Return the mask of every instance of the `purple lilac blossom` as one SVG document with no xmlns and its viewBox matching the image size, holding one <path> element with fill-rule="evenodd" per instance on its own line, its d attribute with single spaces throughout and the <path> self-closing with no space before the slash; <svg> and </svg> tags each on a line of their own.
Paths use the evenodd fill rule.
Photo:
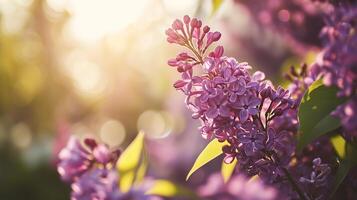
<svg viewBox="0 0 357 200">
<path fill-rule="evenodd" d="M 315 199 L 319 200 L 326 199 L 327 195 L 326 190 L 327 187 L 330 182 L 330 177 L 331 169 L 329 165 L 322 162 L 321 158 L 314 158 L 312 162 L 313 164 L 311 173 L 307 176 L 304 176 L 300 177 L 299 182 L 300 180 L 301 185 L 303 185 L 305 190 L 309 191 L 310 196 L 311 195 L 316 195 L 309 198 L 311 199 Z"/>
<path fill-rule="evenodd" d="M 59 154 L 59 162 L 57 168 L 60 175 L 63 180 L 69 182 L 73 182 L 77 178 L 87 171 L 91 169 L 94 165 L 99 164 L 103 165 L 103 167 L 110 167 L 114 165 L 119 157 L 120 153 L 119 149 L 111 151 L 108 146 L 103 144 L 98 144 L 95 140 L 87 138 L 84 142 L 84 146 L 76 137 L 72 136 L 69 140 L 66 147 L 61 150 Z"/>
<path fill-rule="evenodd" d="M 121 194 L 118 187 L 118 175 L 115 170 L 99 169 L 93 169 L 85 173 L 78 179 L 73 183 L 71 187 L 72 187 L 71 200 L 88 200 L 92 199 L 101 200 L 111 200 L 120 199 L 119 197 Z"/>
<path fill-rule="evenodd" d="M 110 150 L 108 146 L 104 144 L 99 144 L 93 139 L 86 138 L 83 145 L 76 137 L 72 136 L 69 140 L 67 146 L 60 152 L 59 157 L 60 161 L 58 164 L 58 171 L 64 181 L 70 182 L 72 190 L 71 195 L 71 200 L 160 200 L 159 197 L 145 195 L 146 186 L 143 184 L 133 187 L 127 192 L 122 192 L 118 186 L 119 178 L 119 174 L 115 169 L 115 165 L 119 157 L 120 153 L 119 149 Z"/>
<path fill-rule="evenodd" d="M 230 164 L 236 157 L 239 161 L 238 166 L 239 170 L 250 176 L 258 175 L 264 181 L 269 184 L 274 184 L 280 187 L 286 187 L 291 160 L 294 155 L 295 143 L 293 138 L 297 128 L 297 102 L 291 98 L 289 91 L 280 87 L 276 88 L 267 80 L 262 72 L 256 72 L 252 75 L 248 72 L 251 68 L 247 63 L 239 62 L 233 58 L 223 57 L 223 47 L 219 46 L 206 56 L 205 52 L 207 48 L 202 49 L 202 41 L 210 41 L 209 38 L 191 36 L 195 32 L 199 32 L 202 23 L 196 19 L 191 19 L 200 26 L 189 26 L 190 18 L 185 16 L 183 22 L 177 19 L 167 31 L 168 41 L 186 47 L 191 50 L 193 54 L 185 53 L 180 53 L 175 59 L 169 60 L 168 65 L 176 67 L 182 78 L 173 85 L 176 89 L 182 91 L 186 96 L 186 105 L 193 112 L 192 117 L 201 121 L 201 133 L 204 138 L 209 139 L 216 138 L 220 141 L 226 141 L 230 143 L 222 149 L 225 155 L 224 161 Z M 292 188 L 288 188 L 286 194 L 297 197 Z M 201 67 L 201 69 L 194 70 L 194 66 Z M 203 74 L 193 73 L 200 70 Z M 217 36 L 221 34 L 215 32 Z"/>
<path fill-rule="evenodd" d="M 323 26 L 323 15 L 330 10 L 332 6 L 327 3 L 314 2 L 310 0 L 268 0 L 264 1 L 258 0 L 236 0 L 235 2 L 243 5 L 252 13 L 252 17 L 261 27 L 270 29 L 280 34 L 285 40 L 292 50 L 298 53 L 305 53 L 306 49 L 316 48 L 321 46 L 320 40 L 318 39 L 320 30 Z"/>
<path fill-rule="evenodd" d="M 275 188 L 265 185 L 261 180 L 257 179 L 250 179 L 243 174 L 239 174 L 234 176 L 225 184 L 221 175 L 216 173 L 209 176 L 206 184 L 199 187 L 197 191 L 200 196 L 205 199 L 212 200 L 220 199 L 221 200 L 269 200 L 282 199 L 281 195 L 278 192 Z"/>
<path fill-rule="evenodd" d="M 339 88 L 338 96 L 348 98 L 348 101 L 344 104 L 339 106 L 332 114 L 336 116 L 340 117 L 343 129 L 343 136 L 349 141 L 354 140 L 357 136 L 357 120 L 356 116 L 357 108 L 357 59 L 356 55 L 357 49 L 357 3 L 345 4 L 335 7 L 334 11 L 326 18 L 326 25 L 322 30 L 320 35 L 324 45 L 324 48 L 321 54 L 321 59 L 317 61 L 320 73 L 323 78 L 324 84 L 328 86 L 335 86 Z"/>
<path fill-rule="evenodd" d="M 128 192 L 124 193 L 119 190 L 118 183 L 118 172 L 114 169 L 103 169 L 97 168 L 86 172 L 78 179 L 72 184 L 71 200 L 160 200 L 160 198 L 146 195 L 144 188 L 133 188 Z"/>
</svg>

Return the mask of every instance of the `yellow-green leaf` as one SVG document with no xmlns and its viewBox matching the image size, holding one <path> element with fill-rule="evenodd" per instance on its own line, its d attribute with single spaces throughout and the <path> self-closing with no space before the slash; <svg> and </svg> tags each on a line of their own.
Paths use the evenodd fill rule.
<svg viewBox="0 0 357 200">
<path fill-rule="evenodd" d="M 135 180 L 136 183 L 138 183 L 142 182 L 145 176 L 147 170 L 148 164 L 147 156 L 145 155 L 145 151 L 144 149 L 143 156 L 143 157 L 139 167 L 138 168 Z"/>
<path fill-rule="evenodd" d="M 228 164 L 223 161 L 222 164 L 221 168 L 221 172 L 223 179 L 225 183 L 229 180 L 233 173 L 236 165 L 237 163 L 237 159 L 234 159 L 233 162 Z"/>
<path fill-rule="evenodd" d="M 345 148 L 346 142 L 342 136 L 341 135 L 337 135 L 335 136 L 330 139 L 333 146 L 337 153 L 337 155 L 338 155 L 340 159 L 345 158 L 346 150 Z"/>
<path fill-rule="evenodd" d="M 227 144 L 229 143 L 225 142 L 220 142 L 216 139 L 215 139 L 211 141 L 199 155 L 196 160 L 193 166 L 189 172 L 186 178 L 187 181 L 193 173 L 201 167 L 209 162 L 218 156 L 222 154 L 222 147 Z"/>
<path fill-rule="evenodd" d="M 144 133 L 140 132 L 134 140 L 127 148 L 122 154 L 117 162 L 117 168 L 119 172 L 120 176 L 119 184 L 122 191 L 125 192 L 129 191 L 134 181 L 137 169 L 141 159 L 143 149 L 144 141 Z"/>
<path fill-rule="evenodd" d="M 185 196 L 186 198 L 184 199 L 197 199 L 194 193 L 187 188 L 184 187 L 176 184 L 167 180 L 159 179 L 157 180 L 155 180 L 153 184 L 149 190 L 144 194 L 149 195 L 155 195 L 165 197 Z"/>
<path fill-rule="evenodd" d="M 212 15 L 217 12 L 218 8 L 219 9 L 223 2 L 223 0 L 212 0 Z"/>
</svg>

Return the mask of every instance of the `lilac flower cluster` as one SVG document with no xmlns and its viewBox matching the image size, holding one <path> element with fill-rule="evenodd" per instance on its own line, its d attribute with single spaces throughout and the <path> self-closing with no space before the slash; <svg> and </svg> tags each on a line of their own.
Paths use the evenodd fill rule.
<svg viewBox="0 0 357 200">
<path fill-rule="evenodd" d="M 278 32 L 282 36 L 293 51 L 304 54 L 306 47 L 320 47 L 321 43 L 318 38 L 320 30 L 323 26 L 323 15 L 332 8 L 329 4 L 310 1 L 312 0 L 268 0 L 264 1 L 256 0 L 235 0 L 236 3 L 243 5 L 250 11 L 253 19 L 260 25 L 265 28 L 267 27 L 274 31 Z"/>
<path fill-rule="evenodd" d="M 114 167 L 120 155 L 120 150 L 118 149 L 111 151 L 107 145 L 103 144 L 99 144 L 93 139 L 84 139 L 84 146 L 76 137 L 71 137 L 68 142 L 67 146 L 59 153 L 60 162 L 58 164 L 58 171 L 64 181 L 70 182 L 72 190 L 71 196 L 71 200 L 148 200 L 152 199 L 152 197 L 144 195 L 144 191 L 139 188 L 125 193 L 121 192 L 118 187 L 119 177 L 118 173 Z"/>
<path fill-rule="evenodd" d="M 109 169 L 113 167 L 119 157 L 120 153 L 119 149 L 112 151 L 109 150 L 108 146 L 103 144 L 99 144 L 93 139 L 89 139 L 89 138 L 84 141 L 84 145 L 82 145 L 78 139 L 74 137 L 71 137 L 68 142 L 67 146 L 59 152 L 59 157 L 60 161 L 57 168 L 60 175 L 63 180 L 69 182 L 73 182 L 81 176 L 86 172 L 97 165 L 101 165 L 101 167 Z"/>
<path fill-rule="evenodd" d="M 326 164 L 322 163 L 321 158 L 316 158 L 311 162 L 313 163 L 312 172 L 311 172 L 309 177 L 300 177 L 299 181 L 305 185 L 306 189 L 311 191 L 310 193 L 316 192 L 318 196 L 315 196 L 314 199 L 323 199 L 324 195 L 325 194 L 318 190 L 322 187 L 323 190 L 328 183 L 328 179 L 331 172 L 331 168 Z"/>
<path fill-rule="evenodd" d="M 271 82 L 265 79 L 264 73 L 258 71 L 251 75 L 248 71 L 252 68 L 245 62 L 240 63 L 234 59 L 223 56 L 223 47 L 219 46 L 206 56 L 207 45 L 202 49 L 202 41 L 210 41 L 213 33 L 198 37 L 191 35 L 195 32 L 190 29 L 184 30 L 182 24 L 189 28 L 189 18 L 185 16 L 183 22 L 177 19 L 167 33 L 169 43 L 175 43 L 186 47 L 191 50 L 193 54 L 181 53 L 174 59 L 168 61 L 169 65 L 177 68 L 177 71 L 181 73 L 181 79 L 175 82 L 174 87 L 185 94 L 187 107 L 193 112 L 192 117 L 201 121 L 201 134 L 205 139 L 217 138 L 220 142 L 227 141 L 229 145 L 224 146 L 225 162 L 230 163 L 235 159 L 239 159 L 238 168 L 250 176 L 259 175 L 266 183 L 279 185 L 283 187 L 290 176 L 290 183 L 295 182 L 289 171 L 291 159 L 294 155 L 295 146 L 293 137 L 296 132 L 298 123 L 297 118 L 297 102 L 291 98 L 289 91 L 279 87 L 275 89 Z M 305 195 L 297 188 L 293 189 L 299 193 L 300 197 Z M 290 186 L 289 190 L 293 196 L 297 195 Z M 201 28 L 201 22 L 195 19 L 191 21 L 198 21 Z M 192 67 L 201 66 L 197 69 Z"/>
<path fill-rule="evenodd" d="M 290 91 L 293 98 L 300 102 L 305 92 L 308 88 L 318 77 L 319 76 L 317 70 L 318 70 L 318 66 L 312 66 L 308 67 L 308 65 L 304 63 L 305 64 L 302 64 L 299 70 L 295 67 L 291 65 L 289 73 L 286 73 L 284 77 L 291 83 L 288 88 L 289 92 Z"/>
<path fill-rule="evenodd" d="M 357 48 L 357 4 L 347 4 L 343 6 L 337 6 L 333 12 L 329 16 L 326 20 L 326 25 L 322 30 L 320 35 L 324 44 L 324 49 L 322 53 L 322 59 L 317 63 L 320 69 L 320 73 L 323 77 L 324 84 L 329 86 L 333 85 L 338 87 L 340 89 L 338 93 L 339 97 L 348 97 L 348 102 L 339 106 L 333 114 L 341 118 L 345 138 L 352 140 L 357 137 L 356 117 L 357 107 L 357 60 L 356 56 Z"/>
<path fill-rule="evenodd" d="M 206 184 L 199 187 L 198 190 L 198 194 L 202 197 L 206 199 L 210 199 L 215 200 L 219 199 L 230 200 L 237 200 L 235 199 L 244 200 L 269 200 L 282 199 L 282 197 L 276 189 L 268 186 L 264 184 L 261 180 L 257 179 L 250 179 L 243 174 L 239 174 L 234 176 L 225 184 L 222 177 L 219 173 L 210 175 Z"/>
</svg>

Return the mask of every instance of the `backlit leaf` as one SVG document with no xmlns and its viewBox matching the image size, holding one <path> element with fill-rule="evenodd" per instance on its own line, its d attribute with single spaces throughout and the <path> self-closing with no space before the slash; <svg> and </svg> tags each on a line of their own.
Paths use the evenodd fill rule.
<svg viewBox="0 0 357 200">
<path fill-rule="evenodd" d="M 233 162 L 228 164 L 223 161 L 222 164 L 221 168 L 221 172 L 224 182 L 227 182 L 229 180 L 233 173 L 237 163 L 237 159 L 234 159 Z"/>
<path fill-rule="evenodd" d="M 133 141 L 122 154 L 117 162 L 117 168 L 119 172 L 120 178 L 119 184 L 122 191 L 125 192 L 129 191 L 134 181 L 136 174 L 142 155 L 143 148 L 144 142 L 144 133 L 142 132 L 141 131 Z"/>
<path fill-rule="evenodd" d="M 346 153 L 345 148 L 346 142 L 342 136 L 341 135 L 337 135 L 335 136 L 330 139 L 332 144 L 340 159 L 344 158 Z"/>
<path fill-rule="evenodd" d="M 189 172 L 186 178 L 187 181 L 191 175 L 197 170 L 201 167 L 209 162 L 215 158 L 223 153 L 222 151 L 222 147 L 228 143 L 226 142 L 220 142 L 216 139 L 215 139 L 211 141 L 199 155 L 196 160 L 193 166 Z"/>
<path fill-rule="evenodd" d="M 155 195 L 165 197 L 185 197 L 185 199 L 197 199 L 197 198 L 193 192 L 187 188 L 176 184 L 167 180 L 162 180 L 158 179 L 160 180 L 155 180 L 152 186 L 145 194 L 150 195 Z"/>
</svg>

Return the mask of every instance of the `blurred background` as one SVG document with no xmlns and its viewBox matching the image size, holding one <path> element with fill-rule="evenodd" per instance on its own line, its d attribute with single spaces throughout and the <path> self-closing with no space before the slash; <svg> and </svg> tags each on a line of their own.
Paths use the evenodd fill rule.
<svg viewBox="0 0 357 200">
<path fill-rule="evenodd" d="M 176 71 L 166 65 L 168 59 L 174 56 L 180 49 L 166 43 L 165 29 L 170 26 L 173 19 L 180 18 L 186 14 L 200 18 L 214 30 L 222 32 L 221 44 L 225 46 L 226 55 L 233 56 L 240 61 L 248 61 L 255 70 L 263 70 L 272 81 L 285 84 L 281 78 L 282 72 L 291 65 L 299 66 L 302 61 L 311 62 L 315 55 L 315 49 L 319 48 L 318 32 L 323 24 L 319 8 L 302 6 L 294 1 L 269 0 L 266 4 L 258 1 L 207 0 L 13 0 L 0 0 L 0 199 L 5 200 L 30 199 L 43 200 L 69 199 L 69 187 L 60 181 L 55 168 L 58 152 L 66 143 L 69 136 L 74 134 L 81 138 L 88 136 L 94 137 L 114 147 L 125 148 L 140 130 L 144 130 L 148 137 L 148 148 L 151 163 L 150 174 L 180 182 L 206 141 L 202 139 L 197 129 L 198 123 L 191 119 L 190 113 L 185 108 L 183 96 L 171 86 L 178 77 Z M 201 170 L 189 184 L 198 184 L 204 177 L 205 171 L 214 169 Z"/>
</svg>

